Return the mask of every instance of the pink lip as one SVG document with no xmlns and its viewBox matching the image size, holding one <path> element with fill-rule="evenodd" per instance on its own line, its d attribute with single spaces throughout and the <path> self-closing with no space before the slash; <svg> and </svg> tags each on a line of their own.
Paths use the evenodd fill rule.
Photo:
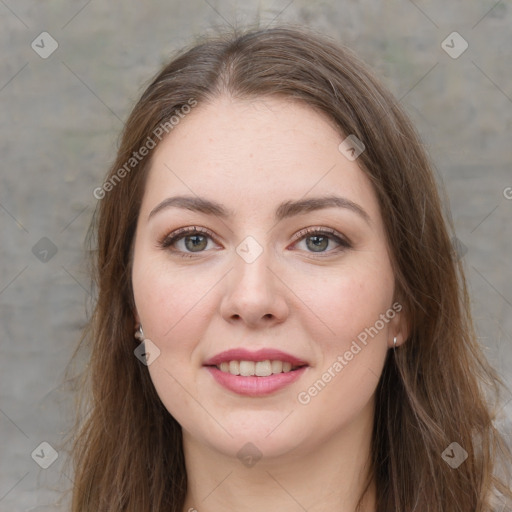
<svg viewBox="0 0 512 512">
<path fill-rule="evenodd" d="M 295 366 L 303 366 L 308 364 L 306 362 L 284 352 L 274 349 L 261 349 L 255 352 L 251 352 L 245 349 L 240 348 L 236 349 L 231 349 L 218 354 L 204 362 L 204 366 L 216 366 L 223 362 L 228 362 L 234 360 L 255 361 L 276 360 L 288 362 Z"/>
<path fill-rule="evenodd" d="M 277 391 L 297 380 L 307 369 L 306 365 L 300 368 L 286 373 L 275 374 L 265 377 L 250 376 L 246 377 L 233 375 L 227 372 L 223 372 L 214 366 L 208 366 L 207 369 L 217 382 L 229 390 L 241 395 L 257 397 L 256 396 L 267 395 Z"/>
</svg>

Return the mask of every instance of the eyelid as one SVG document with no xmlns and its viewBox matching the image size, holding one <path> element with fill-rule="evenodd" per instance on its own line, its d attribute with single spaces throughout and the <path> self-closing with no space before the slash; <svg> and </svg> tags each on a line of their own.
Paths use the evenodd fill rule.
<svg viewBox="0 0 512 512">
<path fill-rule="evenodd" d="M 317 252 L 313 251 L 305 251 L 306 257 L 316 259 L 334 257 L 345 251 L 353 248 L 352 242 L 344 235 L 332 228 L 317 226 L 312 226 L 307 228 L 302 229 L 293 235 L 294 240 L 293 245 L 297 244 L 308 237 L 308 235 L 326 236 L 335 242 L 339 246 L 329 251 L 321 251 Z"/>
<path fill-rule="evenodd" d="M 313 226 L 302 229 L 293 235 L 294 243 L 304 238 L 308 235 L 315 234 L 321 234 L 329 235 L 333 238 L 338 240 L 337 241 L 341 245 L 347 248 L 352 247 L 352 243 L 347 237 L 336 230 L 332 228 L 325 227 L 319 226 Z"/>
<path fill-rule="evenodd" d="M 175 249 L 170 249 L 171 245 L 186 237 L 188 234 L 192 235 L 198 233 L 206 235 L 212 239 L 218 246 L 219 244 L 216 237 L 213 232 L 206 228 L 198 226 L 187 226 L 178 229 L 166 235 L 158 241 L 158 247 L 170 250 L 184 257 L 193 257 L 207 251 L 198 251 L 197 253 L 180 251 Z M 351 248 L 352 244 L 348 238 L 340 233 L 336 230 L 331 228 L 319 226 L 312 226 L 304 228 L 297 232 L 292 236 L 293 240 L 292 245 L 304 239 L 309 235 L 317 234 L 318 235 L 327 235 L 343 248 Z M 324 252 L 322 251 L 317 253 L 313 252 L 309 253 L 317 257 L 322 257 L 331 255 L 339 250 L 339 248 Z"/>
<path fill-rule="evenodd" d="M 168 248 L 174 243 L 184 237 L 188 234 L 192 234 L 199 233 L 209 236 L 216 244 L 219 244 L 216 237 L 213 232 L 206 228 L 198 226 L 187 226 L 178 229 L 166 235 L 158 241 L 158 245 L 162 248 Z"/>
</svg>

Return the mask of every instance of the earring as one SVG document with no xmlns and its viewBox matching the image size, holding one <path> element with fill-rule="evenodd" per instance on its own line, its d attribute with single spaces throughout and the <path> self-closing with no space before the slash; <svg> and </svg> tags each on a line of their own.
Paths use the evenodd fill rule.
<svg viewBox="0 0 512 512">
<path fill-rule="evenodd" d="M 143 331 L 142 324 L 140 324 L 138 330 L 135 331 L 134 337 L 138 340 L 142 342 L 145 339 Z"/>
<path fill-rule="evenodd" d="M 393 347 L 394 351 L 396 348 L 397 339 L 396 335 L 393 339 Z"/>
</svg>

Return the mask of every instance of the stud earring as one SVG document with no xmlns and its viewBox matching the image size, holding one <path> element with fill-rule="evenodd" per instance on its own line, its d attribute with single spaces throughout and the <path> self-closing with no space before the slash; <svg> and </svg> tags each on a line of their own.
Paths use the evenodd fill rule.
<svg viewBox="0 0 512 512">
<path fill-rule="evenodd" d="M 143 330 L 142 325 L 143 324 L 140 324 L 138 329 L 135 332 L 134 337 L 141 342 L 145 339 Z"/>
</svg>

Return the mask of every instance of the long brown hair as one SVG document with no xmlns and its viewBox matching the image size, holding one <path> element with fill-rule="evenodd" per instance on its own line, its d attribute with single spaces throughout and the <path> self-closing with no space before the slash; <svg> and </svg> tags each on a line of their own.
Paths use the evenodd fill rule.
<svg viewBox="0 0 512 512">
<path fill-rule="evenodd" d="M 345 137 L 352 133 L 367 146 L 357 161 L 375 188 L 387 234 L 396 281 L 396 297 L 404 307 L 410 330 L 405 344 L 389 351 L 376 393 L 376 410 L 372 441 L 372 470 L 367 483 L 376 482 L 378 512 L 486 512 L 491 510 L 490 496 L 497 491 L 511 501 L 510 482 L 511 451 L 496 426 L 493 397 L 500 398 L 504 383 L 487 362 L 476 341 L 462 265 L 451 245 L 449 223 L 444 217 L 433 171 L 415 130 L 397 102 L 349 50 L 306 29 L 283 27 L 216 36 L 183 51 L 159 72 L 142 95 L 126 122 L 116 159 L 105 182 L 93 224 L 97 302 L 89 325 L 80 345 L 91 353 L 83 381 L 83 398 L 74 446 L 75 475 L 72 510 L 76 512 L 121 511 L 183 511 L 187 482 L 180 425 L 162 405 L 144 365 L 134 356 L 134 325 L 131 268 L 132 242 L 151 157 L 126 163 L 165 123 L 172 136 L 170 120 L 195 100 L 199 106 L 222 95 L 243 98 L 278 96 L 299 101 L 327 116 Z M 453 470 L 441 455 L 455 441 L 469 454 L 465 462 Z"/>
</svg>

